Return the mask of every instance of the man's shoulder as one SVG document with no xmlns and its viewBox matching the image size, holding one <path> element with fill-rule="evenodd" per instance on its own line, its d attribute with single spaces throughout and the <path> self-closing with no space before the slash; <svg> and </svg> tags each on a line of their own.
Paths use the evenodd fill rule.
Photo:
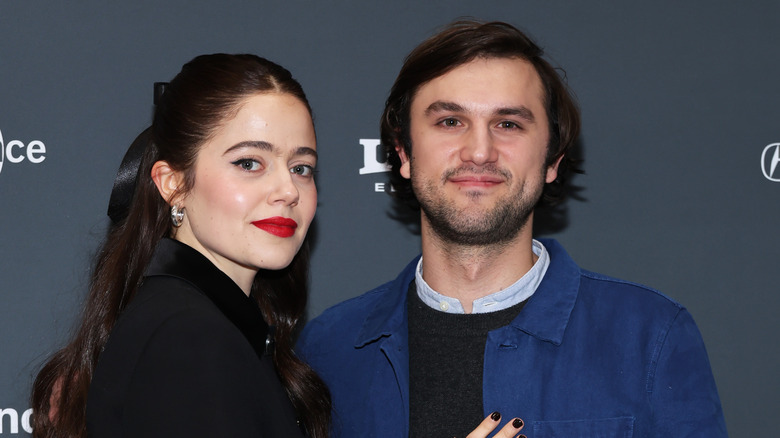
<svg viewBox="0 0 780 438">
<path fill-rule="evenodd" d="M 304 328 L 298 340 L 297 350 L 311 360 L 322 355 L 339 355 L 338 351 L 344 352 L 353 350 L 356 345 L 365 345 L 383 337 L 400 333 L 405 317 L 406 294 L 413 277 L 419 256 L 410 262 L 394 280 L 385 283 L 360 295 L 330 307 L 319 316 L 310 321 Z"/>
<path fill-rule="evenodd" d="M 576 289 L 579 300 L 606 300 L 611 303 L 620 302 L 632 302 L 647 306 L 665 308 L 673 312 L 679 311 L 682 307 L 679 303 L 658 290 L 642 284 L 583 269 L 576 264 L 561 245 L 557 241 L 550 239 L 540 239 L 550 253 L 551 264 L 545 276 L 555 289 L 567 288 Z"/>
<path fill-rule="evenodd" d="M 680 303 L 656 289 L 642 284 L 586 270 L 581 269 L 581 286 L 580 291 L 586 298 L 590 296 L 597 299 L 604 299 L 614 303 L 623 301 L 634 302 L 645 307 L 665 309 L 675 313 L 684 308 Z"/>
<path fill-rule="evenodd" d="M 312 325 L 319 326 L 324 326 L 328 328 L 339 327 L 351 328 L 356 324 L 362 324 L 368 316 L 378 312 L 383 314 L 397 310 L 399 306 L 403 305 L 408 287 L 414 277 L 415 268 L 419 259 L 419 255 L 406 265 L 396 278 L 353 298 L 346 300 L 327 309 L 320 315 L 307 324 L 307 328 Z"/>
<path fill-rule="evenodd" d="M 318 330 L 331 330 L 339 328 L 349 330 L 361 325 L 366 318 L 367 314 L 373 310 L 377 304 L 384 302 L 396 292 L 393 287 L 394 281 L 389 281 L 377 287 L 352 298 L 346 300 L 332 306 L 324 311 L 305 326 L 308 331 L 312 327 L 318 327 Z"/>
</svg>

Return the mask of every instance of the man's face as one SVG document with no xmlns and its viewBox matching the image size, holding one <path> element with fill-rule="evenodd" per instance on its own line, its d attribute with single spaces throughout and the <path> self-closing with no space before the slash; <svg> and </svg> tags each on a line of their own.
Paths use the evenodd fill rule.
<svg viewBox="0 0 780 438">
<path fill-rule="evenodd" d="M 541 80 L 531 64 L 521 59 L 494 58 L 474 60 L 430 81 L 420 87 L 412 101 L 410 114 L 411 158 L 398 149 L 402 159 L 401 175 L 411 180 L 415 194 L 421 204 L 423 225 L 444 241 L 458 244 L 473 245 L 507 244 L 527 224 L 545 183 L 556 179 L 558 162 L 549 167 L 544 166 L 549 135 Z"/>
</svg>

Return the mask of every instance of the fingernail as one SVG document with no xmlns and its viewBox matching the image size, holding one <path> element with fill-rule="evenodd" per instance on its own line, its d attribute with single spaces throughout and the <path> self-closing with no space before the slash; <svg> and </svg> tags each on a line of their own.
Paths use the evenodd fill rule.
<svg viewBox="0 0 780 438">
<path fill-rule="evenodd" d="M 512 424 L 514 428 L 519 429 L 524 426 L 523 420 L 519 418 L 515 418 Z"/>
<path fill-rule="evenodd" d="M 521 434 L 516 437 L 517 438 L 527 438 L 527 436 L 523 434 Z"/>
<path fill-rule="evenodd" d="M 491 418 L 493 421 L 497 421 L 500 420 L 501 416 L 501 414 L 497 411 L 496 411 L 491 414 Z"/>
</svg>

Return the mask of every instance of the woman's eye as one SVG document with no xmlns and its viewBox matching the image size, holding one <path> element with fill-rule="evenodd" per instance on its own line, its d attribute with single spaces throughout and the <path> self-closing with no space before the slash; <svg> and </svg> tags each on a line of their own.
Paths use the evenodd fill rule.
<svg viewBox="0 0 780 438">
<path fill-rule="evenodd" d="M 259 170 L 261 166 L 259 162 L 255 160 L 251 159 L 240 159 L 231 163 L 239 167 L 243 170 L 248 171 L 254 171 Z"/>
<path fill-rule="evenodd" d="M 290 172 L 294 174 L 297 174 L 303 176 L 311 176 L 314 170 L 312 166 L 306 165 L 297 165 L 290 168 Z"/>
</svg>

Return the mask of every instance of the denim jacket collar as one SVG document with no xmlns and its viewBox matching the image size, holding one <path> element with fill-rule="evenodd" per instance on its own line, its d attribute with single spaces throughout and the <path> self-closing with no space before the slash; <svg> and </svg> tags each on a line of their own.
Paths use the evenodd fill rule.
<svg viewBox="0 0 780 438">
<path fill-rule="evenodd" d="M 534 295 L 529 299 L 523 310 L 512 322 L 510 326 L 537 338 L 557 345 L 561 344 L 573 308 L 577 298 L 581 273 L 579 268 L 557 241 L 550 239 L 538 239 L 550 253 L 550 265 L 545 276 Z M 390 289 L 394 293 L 384 295 L 391 298 L 380 302 L 368 313 L 355 341 L 355 347 L 360 348 L 383 337 L 400 335 L 405 339 L 407 335 L 407 324 L 406 298 L 409 285 L 415 277 L 415 271 L 419 256 L 408 264 L 395 280 L 385 285 L 384 289 Z"/>
</svg>

